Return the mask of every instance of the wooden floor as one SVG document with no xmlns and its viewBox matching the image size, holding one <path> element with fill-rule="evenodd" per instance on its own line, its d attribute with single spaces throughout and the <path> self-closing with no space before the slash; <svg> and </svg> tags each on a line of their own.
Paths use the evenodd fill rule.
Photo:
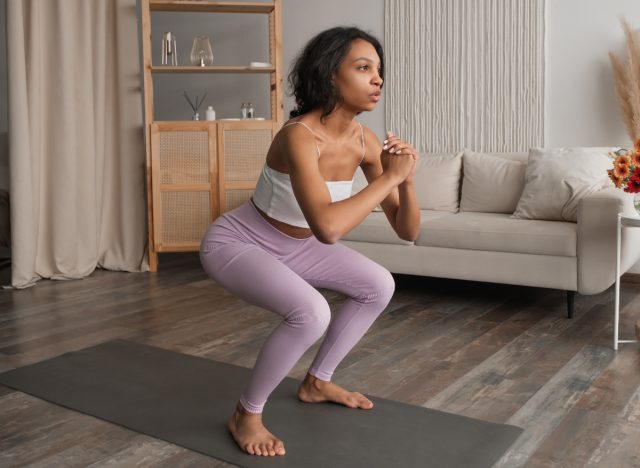
<svg viewBox="0 0 640 468">
<path fill-rule="evenodd" d="M 635 344 L 624 345 L 617 353 L 612 350 L 613 287 L 598 296 L 576 296 L 576 314 L 573 320 L 565 318 L 566 297 L 563 291 L 396 275 L 396 293 L 388 308 L 338 369 L 334 381 L 344 386 L 377 396 L 497 422 L 504 422 L 524 427 L 524 433 L 497 466 L 504 467 L 640 467 L 640 347 Z M 232 297 L 204 275 L 195 254 L 174 254 L 161 257 L 160 270 L 157 274 L 138 274 L 98 271 L 85 280 L 63 282 L 45 281 L 23 291 L 0 291 L 0 372 L 117 338 L 126 339 L 251 368 L 264 339 L 278 322 L 277 316 Z M 196 466 L 227 467 L 231 465 L 0 386 L 0 466 L 142 466 L 165 467 Z M 640 314 L 640 277 L 626 276 L 622 285 L 621 329 L 629 337 Z M 289 376 L 302 379 L 317 349 L 317 344 L 304 356 Z M 337 293 L 322 291 L 334 309 L 343 298 Z"/>
</svg>

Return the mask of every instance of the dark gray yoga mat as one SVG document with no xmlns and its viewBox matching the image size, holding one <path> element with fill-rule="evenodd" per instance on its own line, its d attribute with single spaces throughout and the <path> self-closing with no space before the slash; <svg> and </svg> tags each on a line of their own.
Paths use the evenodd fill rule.
<svg viewBox="0 0 640 468">
<path fill-rule="evenodd" d="M 226 429 L 226 422 L 249 375 L 249 369 L 122 340 L 116 340 L 0 374 L 0 383 L 43 399 L 228 462 L 247 467 L 353 468 L 358 467 L 491 467 L 522 432 L 521 428 L 487 422 L 370 396 L 376 406 L 371 410 L 357 410 L 330 403 L 304 404 L 295 398 L 299 381 L 287 377 L 270 397 L 263 416 L 266 427 L 285 442 L 287 453 L 284 457 L 258 457 L 245 454 L 238 449 Z"/>
</svg>

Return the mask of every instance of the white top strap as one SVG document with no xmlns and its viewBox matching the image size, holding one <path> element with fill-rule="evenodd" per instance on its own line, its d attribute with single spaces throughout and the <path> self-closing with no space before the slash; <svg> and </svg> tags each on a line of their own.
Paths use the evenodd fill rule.
<svg viewBox="0 0 640 468">
<path fill-rule="evenodd" d="M 315 141 L 315 133 L 308 125 L 303 122 L 299 121 L 293 121 L 295 122 L 290 122 L 284 125 L 283 127 L 289 126 L 294 124 L 298 124 L 302 125 L 310 131 L 314 136 L 314 141 L 316 145 L 317 153 L 318 157 L 320 157 L 320 152 L 318 144 Z"/>
</svg>

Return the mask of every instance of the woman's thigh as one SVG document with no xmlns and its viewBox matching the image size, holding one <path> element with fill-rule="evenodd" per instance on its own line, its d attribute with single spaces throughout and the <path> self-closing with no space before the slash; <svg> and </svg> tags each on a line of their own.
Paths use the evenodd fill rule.
<svg viewBox="0 0 640 468">
<path fill-rule="evenodd" d="M 313 286 L 338 291 L 365 302 L 381 295 L 391 297 L 395 287 L 394 281 L 389 271 L 365 256 L 341 244 L 324 244 L 314 239 L 305 245 L 306 249 L 298 251 L 290 258 L 285 259 L 288 267 L 306 281 Z"/>
<path fill-rule="evenodd" d="M 275 312 L 287 319 L 295 314 L 297 320 L 305 321 L 304 316 L 309 314 L 320 315 L 329 315 L 327 302 L 318 291 L 281 261 L 256 245 L 237 242 L 217 246 L 209 252 L 201 255 L 201 261 L 206 272 L 219 284 L 233 294 L 247 302 Z M 329 319 L 327 317 L 314 317 L 313 321 Z"/>
</svg>

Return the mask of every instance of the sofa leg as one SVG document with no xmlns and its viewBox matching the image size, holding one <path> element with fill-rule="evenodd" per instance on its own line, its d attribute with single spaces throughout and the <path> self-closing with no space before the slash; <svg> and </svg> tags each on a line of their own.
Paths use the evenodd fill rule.
<svg viewBox="0 0 640 468">
<path fill-rule="evenodd" d="M 567 310 L 568 318 L 571 319 L 574 317 L 575 305 L 575 291 L 567 291 Z"/>
</svg>

